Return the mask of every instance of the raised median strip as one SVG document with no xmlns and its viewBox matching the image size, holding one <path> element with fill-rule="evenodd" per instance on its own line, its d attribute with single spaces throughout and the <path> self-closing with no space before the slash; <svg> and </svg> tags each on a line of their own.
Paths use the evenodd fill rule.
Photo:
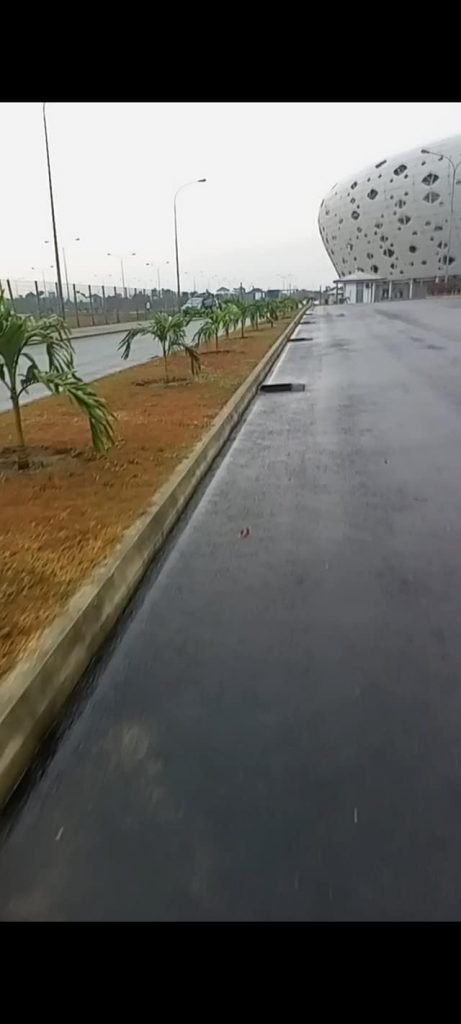
<svg viewBox="0 0 461 1024">
<path fill-rule="evenodd" d="M 28 767 L 40 743 L 55 721 L 62 706 L 91 660 L 107 637 L 153 559 L 158 552 L 200 483 L 246 410 L 304 313 L 302 308 L 293 320 L 216 417 L 211 428 L 158 492 L 146 512 L 128 529 L 110 557 L 94 570 L 63 611 L 44 632 L 34 652 L 20 661 L 4 678 L 0 690 L 0 804 L 5 802 Z"/>
</svg>

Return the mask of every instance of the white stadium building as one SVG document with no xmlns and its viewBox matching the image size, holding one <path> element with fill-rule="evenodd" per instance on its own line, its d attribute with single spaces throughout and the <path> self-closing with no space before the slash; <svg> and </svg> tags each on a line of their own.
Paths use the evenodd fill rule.
<svg viewBox="0 0 461 1024">
<path fill-rule="evenodd" d="M 413 298 L 444 290 L 452 291 L 461 289 L 461 134 L 383 159 L 333 186 L 322 202 L 319 213 L 319 229 L 325 247 L 334 266 L 345 297 L 351 301 L 377 301 L 387 298 Z"/>
</svg>

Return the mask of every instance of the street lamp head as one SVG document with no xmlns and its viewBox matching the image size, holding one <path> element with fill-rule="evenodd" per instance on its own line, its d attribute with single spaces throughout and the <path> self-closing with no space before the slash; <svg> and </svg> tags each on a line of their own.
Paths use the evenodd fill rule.
<svg viewBox="0 0 461 1024">
<path fill-rule="evenodd" d="M 205 178 L 201 178 L 203 179 L 198 179 L 198 183 L 204 183 L 208 180 Z"/>
<path fill-rule="evenodd" d="M 423 154 L 429 155 L 430 153 L 429 149 L 423 148 L 421 150 L 422 155 Z"/>
</svg>

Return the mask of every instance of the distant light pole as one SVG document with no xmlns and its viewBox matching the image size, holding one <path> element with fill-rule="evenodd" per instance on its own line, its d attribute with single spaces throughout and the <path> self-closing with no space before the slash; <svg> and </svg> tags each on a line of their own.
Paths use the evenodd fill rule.
<svg viewBox="0 0 461 1024">
<path fill-rule="evenodd" d="M 456 172 L 459 166 L 461 166 L 461 160 L 455 165 L 452 159 L 445 154 L 424 148 L 420 150 L 422 154 L 434 155 L 440 158 L 445 159 L 449 162 L 453 170 L 452 186 L 451 191 L 450 214 L 449 220 L 448 243 L 445 268 L 445 284 L 448 284 L 449 261 L 450 253 L 453 215 L 454 193 Z"/>
<path fill-rule="evenodd" d="M 45 269 L 43 268 L 32 266 L 31 269 L 36 272 L 38 271 L 42 274 L 43 292 L 43 293 L 46 298 L 46 292 Z M 54 269 L 54 265 L 50 265 L 48 269 Z"/>
<path fill-rule="evenodd" d="M 146 262 L 146 266 L 153 268 L 156 267 L 157 275 L 157 288 L 159 300 L 160 298 L 161 287 L 160 280 L 160 267 L 163 265 L 167 265 L 171 262 L 169 259 L 160 261 L 159 265 L 152 261 Z"/>
<path fill-rule="evenodd" d="M 62 250 L 65 276 L 66 284 L 67 297 L 67 301 L 70 301 L 70 291 L 68 275 L 66 256 L 65 249 L 63 245 Z M 76 242 L 80 242 L 80 238 L 78 236 L 73 240 Z M 44 244 L 50 244 L 49 240 L 45 240 Z"/>
<path fill-rule="evenodd" d="M 180 311 L 181 303 L 180 274 L 178 240 L 177 221 L 177 212 L 176 205 L 177 197 L 180 191 L 185 188 L 196 183 L 205 183 L 207 179 L 203 177 L 202 179 L 198 179 L 186 183 L 179 187 L 174 196 L 174 222 L 175 244 L 176 269 L 177 281 L 177 302 L 178 312 Z"/>
<path fill-rule="evenodd" d="M 120 260 L 121 271 L 122 281 L 122 287 L 124 292 L 126 292 L 125 280 L 124 271 L 124 259 L 128 258 L 128 256 L 136 256 L 136 252 L 132 252 L 128 254 L 125 254 L 122 256 L 109 252 L 108 251 L 106 255 Z"/>
<path fill-rule="evenodd" d="M 53 189 L 50 159 L 48 138 L 46 116 L 46 102 L 43 102 L 43 118 L 46 150 L 48 174 L 51 211 L 54 243 L 58 293 L 59 302 L 63 319 L 65 314 L 60 265 L 59 256 L 59 251 L 55 215 Z"/>
</svg>

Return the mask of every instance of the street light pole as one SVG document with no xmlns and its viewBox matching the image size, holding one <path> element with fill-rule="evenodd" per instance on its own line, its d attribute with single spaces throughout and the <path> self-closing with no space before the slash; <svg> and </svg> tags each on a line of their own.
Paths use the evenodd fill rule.
<svg viewBox="0 0 461 1024">
<path fill-rule="evenodd" d="M 67 301 L 70 302 L 70 289 L 69 285 L 68 272 L 65 247 L 63 246 L 62 248 L 64 271 L 66 283 Z M 74 240 L 75 242 L 79 242 L 81 238 L 77 237 Z M 45 240 L 44 244 L 49 244 L 49 240 Z"/>
<path fill-rule="evenodd" d="M 157 279 L 157 290 L 159 302 L 161 297 L 160 292 L 161 292 L 160 271 L 160 267 L 163 265 L 168 265 L 170 261 L 168 258 L 168 260 L 164 260 L 157 264 L 154 261 L 146 262 L 146 266 L 153 268 L 156 267 Z"/>
<path fill-rule="evenodd" d="M 67 301 L 70 301 L 70 297 L 69 284 L 67 267 L 65 250 L 64 246 L 62 250 L 63 254 L 63 257 L 64 269 L 66 284 L 67 297 Z"/>
<path fill-rule="evenodd" d="M 185 188 L 196 183 L 202 183 L 206 182 L 206 178 L 198 179 L 186 183 L 178 188 L 174 197 L 174 222 L 175 244 L 176 271 L 177 281 L 177 304 L 178 312 L 180 311 L 181 303 L 180 274 L 179 255 L 177 221 L 177 210 L 176 205 L 177 197 L 180 191 Z"/>
<path fill-rule="evenodd" d="M 59 255 L 54 203 L 53 189 L 51 169 L 48 138 L 46 116 L 46 102 L 43 102 L 43 118 L 46 150 L 48 174 L 50 199 L 54 244 L 58 292 L 58 296 L 62 316 L 64 319 L 65 313 L 62 286 L 62 282 Z"/>
<path fill-rule="evenodd" d="M 449 260 L 450 254 L 452 230 L 454 195 L 456 172 L 461 163 L 461 160 L 455 165 L 452 159 L 448 155 L 422 148 L 420 153 L 441 157 L 449 162 L 453 171 L 451 193 L 449 224 L 448 237 L 448 246 L 446 255 L 445 272 L 445 285 L 448 285 Z"/>
<path fill-rule="evenodd" d="M 124 272 L 124 256 L 119 256 L 110 252 L 107 252 L 106 256 L 114 257 L 120 260 L 122 283 L 123 292 L 126 293 L 125 279 Z M 132 256 L 136 256 L 136 252 L 132 252 L 128 255 Z"/>
</svg>

